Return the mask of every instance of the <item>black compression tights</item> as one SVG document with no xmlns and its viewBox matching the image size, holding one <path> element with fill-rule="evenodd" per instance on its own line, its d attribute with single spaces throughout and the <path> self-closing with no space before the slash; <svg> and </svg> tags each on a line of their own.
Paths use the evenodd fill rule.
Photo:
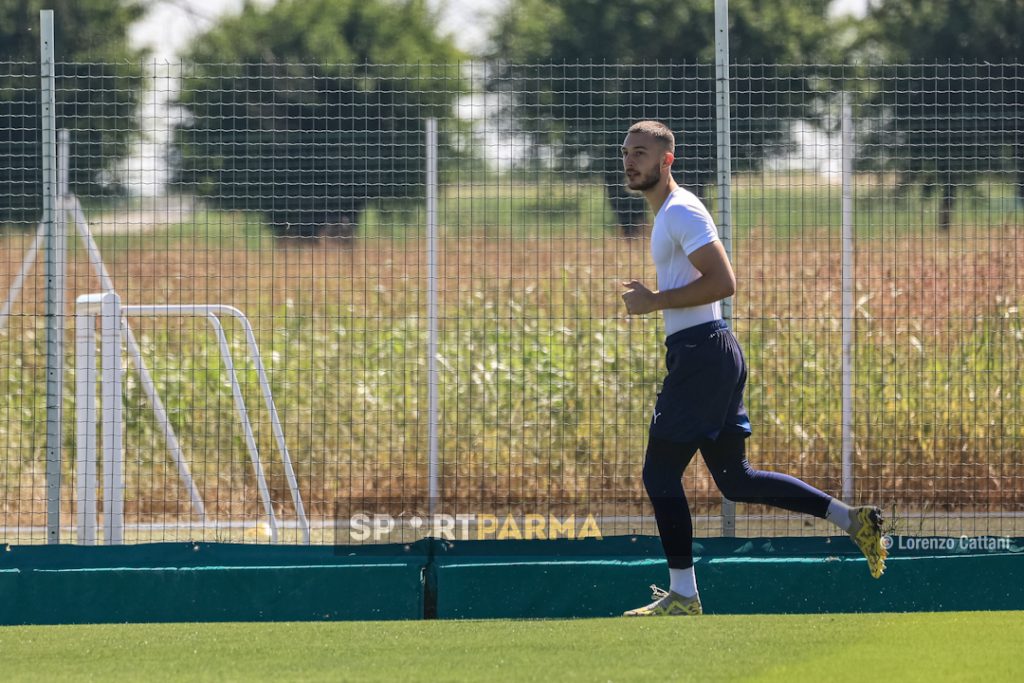
<svg viewBox="0 0 1024 683">
<path fill-rule="evenodd" d="M 715 441 L 709 439 L 683 444 L 651 438 L 647 449 L 643 471 L 643 483 L 652 503 L 664 551 L 670 568 L 684 569 L 693 565 L 692 550 L 693 529 L 690 512 L 682 484 L 682 474 L 698 449 L 722 494 L 734 502 L 769 505 L 825 519 L 831 497 L 800 480 L 788 475 L 752 469 L 745 455 L 745 439 L 742 435 L 723 434 Z"/>
</svg>

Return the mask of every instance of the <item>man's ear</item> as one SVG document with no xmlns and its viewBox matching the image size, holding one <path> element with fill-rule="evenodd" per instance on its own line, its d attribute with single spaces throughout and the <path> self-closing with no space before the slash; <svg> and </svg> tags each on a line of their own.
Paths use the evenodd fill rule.
<svg viewBox="0 0 1024 683">
<path fill-rule="evenodd" d="M 663 164 L 667 165 L 670 169 L 675 159 L 675 155 L 671 152 L 666 152 L 663 158 Z"/>
</svg>

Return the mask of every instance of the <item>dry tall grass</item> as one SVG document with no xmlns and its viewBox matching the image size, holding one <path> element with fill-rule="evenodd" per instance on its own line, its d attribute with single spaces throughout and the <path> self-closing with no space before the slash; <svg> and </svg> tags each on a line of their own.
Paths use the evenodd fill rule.
<svg viewBox="0 0 1024 683">
<path fill-rule="evenodd" d="M 639 478 L 648 416 L 662 368 L 658 319 L 625 319 L 618 296 L 622 278 L 655 279 L 644 239 L 444 238 L 440 255 L 440 325 L 442 493 L 446 510 L 640 512 L 644 504 Z M 417 240 L 295 241 L 262 251 L 169 239 L 161 244 L 123 239 L 104 252 L 116 286 L 126 303 L 230 303 L 244 310 L 254 323 L 310 515 L 315 518 L 364 509 L 393 513 L 426 507 L 426 246 Z M 1024 325 L 1019 308 L 1024 290 L 1024 237 L 1017 229 L 960 244 L 955 237 L 862 239 L 858 244 L 856 275 L 855 440 L 858 497 L 900 506 L 962 510 L 1020 510 L 1024 504 Z M 755 234 L 737 242 L 734 259 L 739 278 L 734 324 L 751 364 L 748 405 L 756 430 L 749 449 L 753 464 L 789 472 L 837 494 L 840 474 L 840 244 L 833 234 L 777 239 Z M 131 320 L 211 511 L 215 517 L 253 519 L 258 513 L 254 481 L 212 337 L 193 320 Z M 41 272 L 35 271 L 0 343 L 0 365 L 6 387 L 0 402 L 0 525 L 35 525 L 44 522 L 44 350 Z M 130 519 L 148 521 L 188 517 L 188 504 L 136 378 L 125 383 Z M 292 510 L 267 417 L 261 410 L 255 427 L 276 505 L 287 515 Z M 98 289 L 82 251 L 70 254 L 69 298 Z M 16 272 L 28 238 L 5 237 L 0 243 L 0 282 L 9 283 Z M 697 507 L 716 505 L 718 495 L 701 464 L 687 474 Z M 74 421 L 66 420 L 64 501 L 71 501 Z M 260 405 L 255 373 L 250 366 L 242 373 L 249 406 Z M 66 377 L 66 415 L 72 416 L 73 373 Z M 231 341 L 240 354 L 245 342 L 235 333 Z"/>
</svg>

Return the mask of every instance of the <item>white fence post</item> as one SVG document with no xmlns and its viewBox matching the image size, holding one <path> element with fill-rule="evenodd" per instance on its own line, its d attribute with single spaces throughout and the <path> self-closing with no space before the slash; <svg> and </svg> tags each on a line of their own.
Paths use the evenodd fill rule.
<svg viewBox="0 0 1024 683">
<path fill-rule="evenodd" d="M 729 47 L 728 0 L 716 0 L 715 5 L 716 85 L 717 147 L 717 206 L 718 210 L 717 225 L 722 243 L 728 255 L 732 257 L 731 168 L 731 151 Z M 731 537 L 736 535 L 736 504 L 722 496 L 722 536 Z M 731 321 L 732 299 L 727 297 L 722 303 L 722 314 L 726 321 Z"/>
<path fill-rule="evenodd" d="M 437 168 L 438 146 L 436 118 L 428 118 L 426 122 L 427 202 L 427 227 L 428 343 L 427 347 L 428 379 L 428 517 L 432 520 L 437 512 L 439 489 L 439 391 L 437 358 L 438 348 L 438 275 L 437 256 L 438 252 L 437 211 L 438 176 Z"/>
<path fill-rule="evenodd" d="M 854 253 L 852 189 L 855 153 L 853 132 L 852 111 L 848 93 L 844 91 L 841 96 L 842 188 L 842 284 L 841 306 L 842 332 L 841 388 L 842 392 L 842 439 L 841 443 L 842 475 L 841 484 L 843 501 L 853 504 L 855 494 L 853 465 L 854 429 L 853 338 L 855 321 L 854 296 Z"/>
<path fill-rule="evenodd" d="M 62 452 L 63 338 L 64 333 L 63 308 L 64 302 L 65 238 L 60 213 L 57 176 L 54 21 L 53 10 L 40 10 L 41 118 L 41 134 L 43 221 L 47 228 L 45 276 L 46 282 L 46 301 L 45 305 L 47 365 L 46 408 L 46 433 L 47 543 L 60 543 L 60 496 Z"/>
</svg>

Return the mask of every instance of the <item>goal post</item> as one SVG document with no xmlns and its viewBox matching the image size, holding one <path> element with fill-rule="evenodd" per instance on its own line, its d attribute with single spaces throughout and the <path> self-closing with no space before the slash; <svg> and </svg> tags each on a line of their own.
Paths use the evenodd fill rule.
<svg viewBox="0 0 1024 683">
<path fill-rule="evenodd" d="M 99 294 L 81 295 L 76 302 L 76 405 L 76 506 L 77 538 L 78 544 L 93 545 L 97 542 L 97 472 L 98 450 L 103 452 L 103 540 L 105 544 L 121 544 L 124 539 L 124 472 L 120 300 L 115 291 Z M 95 333 L 98 318 L 100 327 L 101 374 L 97 375 Z M 97 413 L 96 398 L 97 379 L 101 385 L 101 408 Z"/>
<path fill-rule="evenodd" d="M 205 319 L 214 331 L 255 475 L 261 501 L 272 543 L 279 540 L 278 523 L 257 444 L 230 348 L 219 316 L 225 315 L 239 320 L 246 336 L 248 356 L 256 370 L 304 543 L 310 543 L 310 528 L 280 419 L 252 327 L 244 313 L 235 307 L 217 304 L 197 305 L 123 305 L 115 292 L 83 295 L 76 300 L 76 518 L 79 543 L 89 545 L 97 543 L 96 527 L 99 509 L 96 498 L 98 453 L 102 449 L 103 503 L 103 540 L 107 545 L 124 542 L 124 491 L 123 406 L 122 402 L 123 362 L 122 347 L 128 328 L 124 321 L 125 316 L 161 317 L 182 316 Z M 101 332 L 101 372 L 97 374 L 95 333 L 98 318 Z M 101 382 L 101 407 L 97 413 L 96 380 Z M 195 488 L 190 476 L 187 484 Z"/>
</svg>

